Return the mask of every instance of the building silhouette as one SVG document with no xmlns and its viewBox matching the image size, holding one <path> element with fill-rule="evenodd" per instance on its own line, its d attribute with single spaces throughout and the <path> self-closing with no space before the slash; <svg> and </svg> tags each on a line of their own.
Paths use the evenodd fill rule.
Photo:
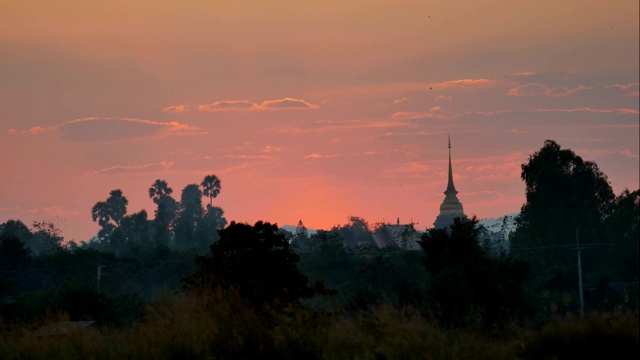
<svg viewBox="0 0 640 360">
<path fill-rule="evenodd" d="M 465 217 L 462 204 L 457 197 L 458 192 L 455 188 L 453 180 L 451 157 L 451 142 L 449 136 L 448 145 L 449 152 L 448 175 L 448 182 L 446 190 L 444 193 L 446 197 L 440 207 L 440 212 L 434 223 L 434 228 L 446 228 L 453 224 L 453 220 L 458 217 Z"/>
</svg>

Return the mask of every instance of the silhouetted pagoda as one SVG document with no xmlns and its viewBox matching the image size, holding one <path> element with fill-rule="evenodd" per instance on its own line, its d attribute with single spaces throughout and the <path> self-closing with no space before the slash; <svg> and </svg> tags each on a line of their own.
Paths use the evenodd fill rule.
<svg viewBox="0 0 640 360">
<path fill-rule="evenodd" d="M 434 223 L 434 228 L 448 228 L 453 222 L 454 218 L 459 217 L 465 217 L 463 210 L 463 206 L 456 196 L 458 192 L 454 186 L 451 161 L 451 147 L 450 136 L 449 138 L 448 146 L 449 152 L 448 177 L 448 183 L 445 193 L 445 198 L 440 207 L 440 212 Z"/>
</svg>

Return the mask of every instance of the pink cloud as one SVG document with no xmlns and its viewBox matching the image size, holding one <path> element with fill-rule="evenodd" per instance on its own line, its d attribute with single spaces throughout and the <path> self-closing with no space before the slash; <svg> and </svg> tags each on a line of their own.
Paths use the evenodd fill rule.
<svg viewBox="0 0 640 360">
<path fill-rule="evenodd" d="M 510 96 L 539 96 L 562 97 L 567 96 L 579 91 L 590 89 L 590 87 L 580 85 L 572 89 L 565 87 L 558 87 L 550 88 L 538 83 L 527 83 L 510 89 L 507 93 Z"/>
<path fill-rule="evenodd" d="M 7 130 L 7 134 L 10 135 L 16 135 L 20 134 L 27 135 L 38 135 L 47 132 L 53 132 L 55 131 L 55 127 L 51 127 L 47 128 L 39 126 L 35 126 L 26 130 L 19 131 L 13 128 Z"/>
<path fill-rule="evenodd" d="M 153 173 L 170 168 L 175 164 L 171 161 L 162 161 L 160 162 L 147 164 L 135 165 L 115 165 L 110 167 L 97 170 L 90 173 L 96 175 L 107 174 L 135 173 Z"/>
<path fill-rule="evenodd" d="M 536 83 L 526 83 L 528 84 L 521 85 L 511 89 L 507 93 L 508 95 L 513 96 L 534 96 L 547 95 L 550 90 L 546 86 Z"/>
<path fill-rule="evenodd" d="M 16 134 L 38 136 L 47 135 L 54 136 L 62 140 L 82 142 L 102 142 L 117 141 L 160 136 L 161 137 L 172 135 L 187 135 L 206 134 L 205 131 L 197 127 L 175 121 L 171 122 L 161 122 L 143 119 L 127 118 L 106 118 L 90 117 L 68 121 L 64 123 L 48 127 L 36 126 L 30 128 L 26 130 L 19 131 L 15 129 L 10 129 L 6 132 L 11 135 L 18 135 Z"/>
<path fill-rule="evenodd" d="M 406 97 L 402 97 L 404 98 L 395 99 L 393 103 L 397 105 L 407 103 L 411 101 L 412 100 Z"/>
<path fill-rule="evenodd" d="M 448 95 L 438 95 L 440 96 L 436 96 L 435 99 L 436 102 L 441 102 L 452 103 L 453 99 L 453 97 Z"/>
<path fill-rule="evenodd" d="M 622 109 L 603 109 L 581 108 L 573 108 L 571 109 L 540 109 L 532 110 L 532 112 L 565 112 L 569 113 L 576 112 L 582 112 L 603 113 L 631 114 L 636 115 L 640 113 L 638 110 L 621 108 Z"/>
<path fill-rule="evenodd" d="M 396 120 L 412 120 L 427 119 L 444 120 L 448 120 L 452 117 L 442 114 L 438 114 L 433 112 L 415 112 L 399 111 L 391 115 L 391 119 Z M 438 107 L 437 107 L 438 109 L 432 111 L 442 110 Z"/>
<path fill-rule="evenodd" d="M 320 121 L 312 123 L 306 123 L 302 125 L 288 125 L 280 128 L 277 132 L 284 133 L 303 133 L 322 132 L 339 131 L 378 128 L 385 128 L 406 127 L 406 124 L 396 121 L 374 121 L 352 120 L 343 120 L 341 121 Z M 338 139 L 333 139 L 330 143 L 337 140 Z"/>
<path fill-rule="evenodd" d="M 509 133 L 520 134 L 526 134 L 529 132 L 518 129 L 513 128 L 508 130 Z"/>
<path fill-rule="evenodd" d="M 263 150 L 263 152 L 268 153 L 274 152 L 278 152 L 283 151 L 283 148 L 275 146 L 267 145 L 266 145 Z"/>
<path fill-rule="evenodd" d="M 218 101 L 210 104 L 200 105 L 198 107 L 199 110 L 204 111 L 210 111 L 233 110 L 248 110 L 257 108 L 257 105 L 250 102 L 246 100 L 221 100 L 223 101 Z"/>
<path fill-rule="evenodd" d="M 303 157 L 305 158 L 303 159 L 325 159 L 336 158 L 339 156 L 338 154 L 324 155 L 317 153 L 312 153 Z"/>
<path fill-rule="evenodd" d="M 385 174 L 396 174 L 417 173 L 423 173 L 431 170 L 432 168 L 428 165 L 417 162 L 409 162 L 401 165 L 392 169 L 384 170 Z"/>
<path fill-rule="evenodd" d="M 558 87 L 550 89 L 549 93 L 546 95 L 553 97 L 562 97 L 570 95 L 578 91 L 587 90 L 592 88 L 582 85 L 580 85 L 575 88 L 572 89 L 564 87 Z"/>
<path fill-rule="evenodd" d="M 314 109 L 320 107 L 310 103 L 306 101 L 299 99 L 289 98 L 280 99 L 264 101 L 260 106 L 263 109 Z"/>
<path fill-rule="evenodd" d="M 618 88 L 622 90 L 628 90 L 630 89 L 639 87 L 640 83 L 636 82 L 634 83 L 622 84 L 618 84 L 608 85 L 604 87 L 607 88 Z"/>
<path fill-rule="evenodd" d="M 162 109 L 163 112 L 172 113 L 177 113 L 186 112 L 188 107 L 185 105 L 173 105 L 175 106 L 170 106 Z"/>
<path fill-rule="evenodd" d="M 536 72 L 528 71 L 522 71 L 524 72 L 520 72 L 512 74 L 514 76 L 523 76 L 521 77 L 533 76 L 537 74 Z"/>
<path fill-rule="evenodd" d="M 252 103 L 247 100 L 225 100 L 216 102 L 209 104 L 199 105 L 198 108 L 201 111 L 214 111 L 237 110 L 278 110 L 291 109 L 295 110 L 300 109 L 314 109 L 319 108 L 319 106 L 300 99 L 288 98 L 289 97 L 281 99 L 263 101 L 260 105 Z"/>
<path fill-rule="evenodd" d="M 52 206 L 50 207 L 46 207 L 30 209 L 27 211 L 30 213 L 43 213 L 49 216 L 58 216 L 62 217 L 71 216 L 78 216 L 84 213 L 76 209 L 66 209 L 60 206 Z"/>
<path fill-rule="evenodd" d="M 468 88 L 483 87 L 492 86 L 500 84 L 500 82 L 495 80 L 488 79 L 482 78 L 477 79 L 461 79 L 442 82 L 434 84 L 432 87 L 436 88 Z"/>
</svg>

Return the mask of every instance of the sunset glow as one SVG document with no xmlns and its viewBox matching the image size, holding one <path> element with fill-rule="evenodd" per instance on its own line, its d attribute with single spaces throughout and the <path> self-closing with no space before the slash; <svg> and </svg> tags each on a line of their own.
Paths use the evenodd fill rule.
<svg viewBox="0 0 640 360">
<path fill-rule="evenodd" d="M 0 188 L 0 223 L 17 218 L 26 223 L 44 220 L 55 222 L 67 240 L 86 241 L 100 229 L 91 219 L 90 208 L 118 188 L 129 200 L 129 214 L 145 208 L 152 218 L 154 207 L 147 190 L 156 179 L 166 180 L 178 199 L 182 188 L 215 173 L 223 186 L 213 204 L 222 207 L 228 220 L 250 223 L 261 220 L 293 226 L 301 219 L 308 228 L 323 229 L 346 223 L 349 216 L 360 216 L 371 222 L 415 222 L 420 231 L 433 226 L 447 183 L 447 137 L 451 136 L 453 177 L 466 214 L 486 218 L 518 213 L 526 197 L 519 166 L 549 138 L 597 165 L 608 176 L 615 193 L 639 188 L 639 10 L 637 1 L 385 1 L 261 2 L 139 0 L 135 1 L 0 1 Z"/>
</svg>

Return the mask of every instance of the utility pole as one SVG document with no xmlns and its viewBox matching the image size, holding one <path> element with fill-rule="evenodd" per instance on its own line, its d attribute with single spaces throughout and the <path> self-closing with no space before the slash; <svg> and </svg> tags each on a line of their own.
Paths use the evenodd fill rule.
<svg viewBox="0 0 640 360">
<path fill-rule="evenodd" d="M 98 264 L 97 267 L 97 291 L 99 292 L 101 287 L 100 284 L 101 282 L 102 268 L 106 267 L 103 265 Z"/>
<path fill-rule="evenodd" d="M 583 285 L 582 277 L 581 258 L 581 248 L 579 244 L 578 230 L 576 227 L 576 243 L 578 266 L 578 272 L 579 290 L 580 310 L 581 316 L 584 316 L 584 308 Z"/>
</svg>

